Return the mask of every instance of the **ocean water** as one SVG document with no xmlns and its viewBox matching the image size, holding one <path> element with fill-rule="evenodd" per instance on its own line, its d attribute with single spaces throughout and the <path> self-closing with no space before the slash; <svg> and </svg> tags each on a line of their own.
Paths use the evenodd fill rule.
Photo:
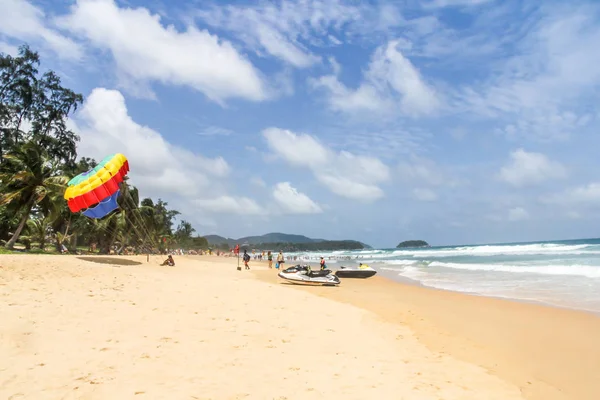
<svg viewBox="0 0 600 400">
<path fill-rule="evenodd" d="M 424 286 L 473 294 L 537 302 L 560 307 L 571 308 L 600 313 L 600 239 L 481 245 L 449 246 L 414 249 L 382 249 L 289 254 L 299 256 L 303 259 L 316 262 L 323 255 L 334 270 L 337 265 L 355 264 L 359 262 L 367 263 L 388 277 L 403 280 L 411 279 Z"/>
</svg>

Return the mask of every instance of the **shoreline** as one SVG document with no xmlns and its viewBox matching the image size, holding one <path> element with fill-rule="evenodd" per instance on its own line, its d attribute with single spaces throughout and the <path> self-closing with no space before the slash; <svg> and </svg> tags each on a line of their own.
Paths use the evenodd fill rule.
<svg viewBox="0 0 600 400">
<path fill-rule="evenodd" d="M 531 304 L 564 310 L 583 312 L 600 318 L 600 311 L 557 304 L 535 299 L 526 299 L 507 296 L 491 295 L 475 292 L 471 292 L 434 287 L 426 285 L 415 279 L 413 279 L 400 275 L 393 277 L 391 271 L 383 271 L 377 267 L 372 267 L 377 270 L 377 275 L 391 281 L 412 286 L 428 289 L 447 292 L 464 294 L 468 296 L 483 297 L 520 303 Z"/>
<path fill-rule="evenodd" d="M 429 287 L 422 285 L 403 282 L 379 274 L 374 277 L 363 280 L 342 279 L 341 285 L 335 288 L 286 285 L 296 290 L 306 291 L 316 295 L 356 306 L 376 314 L 381 320 L 407 326 L 414 332 L 418 339 L 433 351 L 444 352 L 464 361 L 478 365 L 508 381 L 518 386 L 527 399 L 540 400 L 595 399 L 600 398 L 600 382 L 596 379 L 597 363 L 600 358 L 600 344 L 596 343 L 600 333 L 600 318 L 595 313 L 514 299 L 486 296 Z M 259 279 L 273 284 L 278 280 L 275 270 L 253 272 Z"/>
<path fill-rule="evenodd" d="M 377 270 L 378 276 L 384 277 L 389 280 L 403 284 L 447 292 L 458 293 L 471 296 L 490 298 L 529 304 L 534 304 L 546 307 L 568 310 L 584 312 L 595 316 L 600 317 L 600 310 L 562 304 L 559 304 L 559 301 L 553 302 L 536 299 L 529 299 L 516 297 L 508 295 L 493 295 L 484 293 L 465 291 L 429 286 L 424 284 L 418 280 L 401 275 L 396 271 L 388 270 L 381 268 L 387 264 L 375 262 L 368 264 L 372 267 Z M 309 264 L 314 268 L 319 268 L 318 263 L 312 260 L 298 260 L 290 261 L 287 265 L 304 264 Z M 337 261 L 328 265 L 328 269 L 335 271 L 338 265 Z M 258 260 L 253 260 L 253 262 L 261 262 Z M 358 260 L 347 260 L 350 261 L 360 261 Z"/>
</svg>

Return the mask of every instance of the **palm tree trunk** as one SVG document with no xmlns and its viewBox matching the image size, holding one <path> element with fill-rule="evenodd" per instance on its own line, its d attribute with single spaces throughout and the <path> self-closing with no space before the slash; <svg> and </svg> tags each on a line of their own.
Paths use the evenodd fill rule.
<svg viewBox="0 0 600 400">
<path fill-rule="evenodd" d="M 70 245 L 72 249 L 76 249 L 78 244 L 78 233 L 73 233 L 70 240 Z"/>
<path fill-rule="evenodd" d="M 65 240 L 68 236 L 68 232 L 70 228 L 71 220 L 71 215 L 73 214 L 69 214 L 69 216 L 65 230 L 64 237 Z M 62 246 L 62 243 L 61 244 Z"/>
<path fill-rule="evenodd" d="M 35 198 L 33 194 L 27 204 L 25 212 L 16 230 L 10 240 L 6 243 L 5 247 L 8 249 L 13 249 L 23 229 L 29 218 L 31 210 L 33 207 L 34 200 Z"/>
</svg>

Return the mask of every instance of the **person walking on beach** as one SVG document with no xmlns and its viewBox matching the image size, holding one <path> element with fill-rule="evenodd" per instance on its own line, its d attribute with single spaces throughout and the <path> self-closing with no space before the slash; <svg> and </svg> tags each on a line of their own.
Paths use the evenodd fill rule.
<svg viewBox="0 0 600 400">
<path fill-rule="evenodd" d="M 243 261 L 244 261 L 245 269 L 250 269 L 248 263 L 250 260 L 250 256 L 247 252 L 247 250 L 244 250 Z"/>
<path fill-rule="evenodd" d="M 324 257 L 321 257 L 320 260 L 320 269 L 322 270 L 326 269 L 326 265 Z"/>
<path fill-rule="evenodd" d="M 278 264 L 280 269 L 283 269 L 283 265 L 285 261 L 284 262 L 284 257 L 282 252 L 281 249 L 277 257 L 277 262 Z"/>
<path fill-rule="evenodd" d="M 273 258 L 271 251 L 268 251 L 267 258 L 268 256 L 268 264 L 269 268 L 272 268 L 272 264 Z"/>
</svg>

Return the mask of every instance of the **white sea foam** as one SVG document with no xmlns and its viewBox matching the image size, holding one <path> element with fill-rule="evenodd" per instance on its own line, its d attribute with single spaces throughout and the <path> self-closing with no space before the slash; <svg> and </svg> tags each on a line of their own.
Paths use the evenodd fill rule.
<svg viewBox="0 0 600 400">
<path fill-rule="evenodd" d="M 583 244 L 575 245 L 567 245 L 548 243 L 539 244 L 517 245 L 495 245 L 469 246 L 449 248 L 418 250 L 396 250 L 392 252 L 393 256 L 408 256 L 425 258 L 432 257 L 471 256 L 515 255 L 551 255 L 574 254 L 600 254 L 600 249 L 598 245 Z"/>
<path fill-rule="evenodd" d="M 587 277 L 581 276 L 539 275 L 540 279 L 519 279 L 521 274 L 503 273 L 495 279 L 490 277 L 483 279 L 467 274 L 455 274 L 429 273 L 426 268 L 408 266 L 399 272 L 400 276 L 414 280 L 425 286 L 440 289 L 479 295 L 538 302 L 550 305 L 584 310 L 600 314 L 600 281 L 595 279 L 590 281 Z M 393 268 L 380 268 L 390 270 L 399 271 Z"/>
<path fill-rule="evenodd" d="M 429 264 L 429 268 L 436 267 L 475 271 L 505 272 L 510 273 L 524 273 L 550 275 L 568 275 L 581 276 L 589 278 L 600 278 L 600 266 L 580 265 L 563 265 L 527 266 L 496 264 L 480 264 L 452 263 L 438 262 L 434 261 Z"/>
<path fill-rule="evenodd" d="M 417 264 L 422 262 L 418 260 L 408 260 L 402 259 L 400 260 L 389 260 L 381 261 L 385 264 L 390 265 L 412 265 Z"/>
<path fill-rule="evenodd" d="M 428 271 L 433 272 L 440 268 L 468 271 L 495 272 L 527 274 L 556 275 L 568 275 L 585 277 L 589 278 L 600 279 L 600 266 L 584 265 L 538 265 L 540 266 L 530 265 L 526 266 L 522 265 L 488 264 L 454 263 L 439 262 L 435 261 L 428 263 L 424 263 L 416 261 L 411 263 L 409 260 L 391 260 L 385 262 L 385 265 L 396 266 L 398 267 L 379 267 L 383 270 L 410 272 L 415 270 L 407 267 L 410 266 L 420 266 L 419 271 Z"/>
<path fill-rule="evenodd" d="M 572 307 L 600 312 L 600 244 L 595 241 L 579 242 L 518 244 L 512 245 L 484 245 L 415 249 L 392 249 L 386 250 L 368 249 L 357 251 L 313 252 L 297 254 L 307 259 L 316 260 L 322 255 L 332 263 L 337 260 L 338 265 L 350 264 L 361 262 L 370 264 L 384 274 L 406 278 L 417 281 L 426 286 L 475 294 L 538 301 L 555 305 Z"/>
</svg>

